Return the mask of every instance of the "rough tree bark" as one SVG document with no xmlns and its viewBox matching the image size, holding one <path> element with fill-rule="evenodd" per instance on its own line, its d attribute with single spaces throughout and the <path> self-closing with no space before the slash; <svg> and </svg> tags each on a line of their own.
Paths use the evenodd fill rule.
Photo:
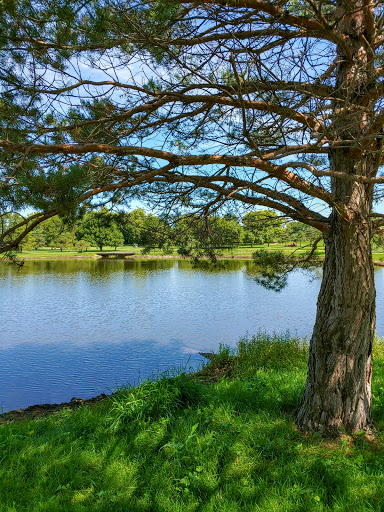
<svg viewBox="0 0 384 512">
<path fill-rule="evenodd" d="M 304 395 L 297 419 L 299 425 L 303 430 L 319 431 L 326 435 L 335 435 L 342 429 L 352 433 L 370 428 L 371 422 L 371 388 L 372 346 L 375 329 L 375 297 L 374 274 L 371 250 L 372 224 L 370 214 L 372 206 L 372 185 L 339 179 L 332 179 L 332 192 L 338 206 L 334 209 L 330 219 L 330 228 L 324 235 L 326 255 L 323 270 L 323 278 L 317 305 L 317 316 L 311 341 L 307 381 Z M 369 91 L 374 90 L 373 75 L 373 56 L 366 37 L 367 31 L 367 12 L 359 1 L 340 1 L 338 5 L 339 29 L 349 41 L 350 54 L 339 48 L 336 80 L 337 94 L 345 105 L 339 114 L 336 101 L 334 107 L 333 135 L 338 144 L 329 152 L 330 170 L 365 176 L 375 175 L 378 165 L 378 156 L 382 144 L 374 139 L 364 145 L 364 136 L 373 116 L 373 108 L 369 101 Z"/>
<path fill-rule="evenodd" d="M 297 417 L 298 424 L 303 430 L 316 431 L 332 436 L 344 429 L 349 432 L 356 432 L 371 427 L 371 387 L 372 345 L 375 328 L 375 298 L 374 275 L 370 243 L 371 235 L 371 224 L 369 214 L 370 199 L 364 196 L 363 187 L 358 187 L 361 194 L 359 198 L 360 205 L 353 219 L 348 221 L 335 212 L 332 214 L 331 229 L 325 235 L 325 258 L 322 284 L 318 299 L 316 321 L 311 341 L 307 381 L 302 404 Z M 363 211 L 362 202 L 366 205 Z"/>
</svg>

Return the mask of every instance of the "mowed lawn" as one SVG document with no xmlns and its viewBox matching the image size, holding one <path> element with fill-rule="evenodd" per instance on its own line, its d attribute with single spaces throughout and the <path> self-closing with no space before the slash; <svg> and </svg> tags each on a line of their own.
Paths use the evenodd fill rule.
<svg viewBox="0 0 384 512">
<path fill-rule="evenodd" d="M 241 245 L 237 247 L 229 248 L 217 248 L 218 257 L 226 258 L 240 257 L 251 258 L 253 253 L 258 250 L 263 249 L 271 251 L 282 251 L 288 255 L 292 253 L 297 256 L 301 256 L 307 253 L 311 248 L 310 242 L 304 242 L 296 247 L 289 247 L 285 244 L 274 243 L 270 244 L 251 245 Z M 18 255 L 20 259 L 46 259 L 69 258 L 95 258 L 100 249 L 96 247 L 89 247 L 86 251 L 80 252 L 75 249 L 65 249 L 61 250 L 56 248 L 44 247 L 35 250 L 24 250 Z M 137 253 L 137 257 L 158 257 L 166 256 L 179 257 L 176 247 L 169 249 L 165 251 L 159 248 L 153 249 L 147 254 L 142 254 L 143 247 L 136 247 L 132 245 L 126 245 L 115 248 L 107 246 L 103 248 L 103 252 L 133 252 Z M 384 248 L 372 246 L 373 259 L 377 261 L 384 261 Z M 319 258 L 324 258 L 324 243 L 318 243 L 317 254 Z"/>
</svg>

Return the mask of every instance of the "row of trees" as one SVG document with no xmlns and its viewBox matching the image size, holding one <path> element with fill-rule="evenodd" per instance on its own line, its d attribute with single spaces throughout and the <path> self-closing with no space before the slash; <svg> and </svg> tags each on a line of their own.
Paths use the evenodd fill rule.
<svg viewBox="0 0 384 512">
<path fill-rule="evenodd" d="M 296 221 L 286 222 L 273 211 L 267 210 L 247 213 L 240 219 L 230 213 L 220 217 L 209 217 L 205 219 L 187 215 L 171 220 L 165 220 L 151 214 L 146 214 L 142 208 L 128 212 L 113 213 L 102 207 L 102 209 L 90 212 L 68 225 L 59 217 L 53 217 L 42 223 L 19 244 L 19 249 L 38 249 L 42 247 L 58 248 L 62 250 L 75 248 L 81 252 L 92 246 L 96 246 L 101 250 L 106 246 L 138 245 L 144 247 L 164 247 L 166 251 L 171 246 L 179 247 L 179 252 L 186 254 L 194 250 L 201 242 L 209 243 L 212 248 L 232 248 L 241 244 L 250 245 L 293 242 L 299 243 L 312 241 L 319 236 L 316 229 Z M 11 213 L 2 217 L 1 231 L 20 221 L 20 215 Z"/>
</svg>

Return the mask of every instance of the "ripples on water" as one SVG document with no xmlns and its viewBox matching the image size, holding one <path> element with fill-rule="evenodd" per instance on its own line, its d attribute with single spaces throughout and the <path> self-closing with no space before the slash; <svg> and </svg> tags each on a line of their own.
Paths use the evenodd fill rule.
<svg viewBox="0 0 384 512">
<path fill-rule="evenodd" d="M 317 294 L 321 282 L 297 270 L 289 276 L 287 287 L 280 293 L 269 291 L 256 284 L 244 271 L 252 267 L 252 261 L 229 260 L 224 270 L 215 272 L 192 269 L 188 262 L 171 260 L 111 261 L 57 260 L 53 261 L 27 261 L 20 272 L 8 266 L 0 266 L 0 365 L 0 404 L 4 410 L 40 403 L 68 401 L 74 396 L 87 398 L 127 383 L 132 383 L 170 367 L 198 367 L 204 359 L 196 353 L 217 349 L 222 342 L 233 346 L 246 331 L 251 334 L 260 329 L 279 332 L 289 331 L 300 336 L 309 335 L 314 323 Z"/>
</svg>

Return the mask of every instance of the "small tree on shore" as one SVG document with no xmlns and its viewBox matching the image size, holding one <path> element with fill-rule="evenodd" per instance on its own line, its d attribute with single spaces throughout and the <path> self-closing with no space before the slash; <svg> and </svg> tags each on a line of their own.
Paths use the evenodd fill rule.
<svg viewBox="0 0 384 512">
<path fill-rule="evenodd" d="M 283 220 L 278 216 L 276 212 L 268 210 L 263 210 L 255 212 L 249 212 L 243 217 L 242 221 L 246 231 L 253 233 L 254 241 L 258 244 L 262 244 L 267 243 L 268 245 L 273 241 L 281 236 Z"/>
<path fill-rule="evenodd" d="M 77 232 L 78 236 L 86 241 L 99 247 L 100 251 L 102 251 L 104 246 L 113 246 L 115 247 L 124 243 L 124 238 L 121 232 L 115 224 L 112 214 L 107 209 L 103 209 L 98 211 L 92 212 L 86 215 L 82 222 L 79 226 Z"/>
<path fill-rule="evenodd" d="M 89 246 L 89 242 L 88 242 L 85 240 L 81 239 L 76 242 L 75 243 L 75 247 L 77 251 L 83 253 L 81 252 L 87 251 L 87 250 Z"/>
<path fill-rule="evenodd" d="M 295 242 L 299 242 L 300 246 L 301 246 L 303 242 L 309 244 L 318 238 L 318 231 L 311 227 L 299 222 L 290 222 L 287 227 L 287 235 L 291 240 Z"/>
<path fill-rule="evenodd" d="M 62 232 L 53 240 L 52 244 L 56 246 L 61 249 L 60 250 L 61 252 L 66 249 L 73 248 L 75 243 L 75 237 L 73 233 L 67 232 Z"/>
</svg>

